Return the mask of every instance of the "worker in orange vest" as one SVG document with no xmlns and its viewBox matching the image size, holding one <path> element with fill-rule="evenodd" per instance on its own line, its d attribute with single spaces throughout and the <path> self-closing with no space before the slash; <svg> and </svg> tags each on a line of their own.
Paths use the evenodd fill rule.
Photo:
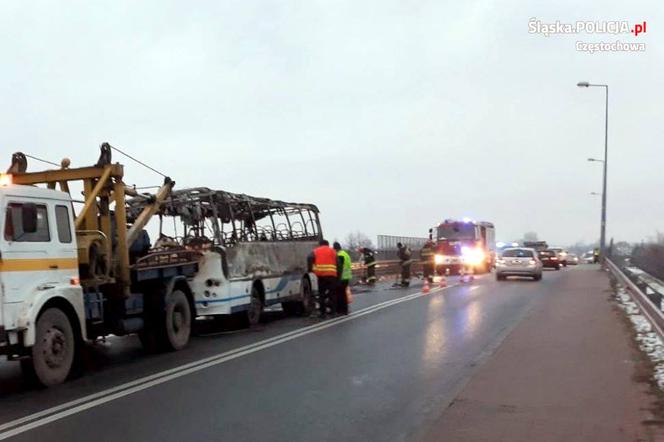
<svg viewBox="0 0 664 442">
<path fill-rule="evenodd" d="M 324 318 L 327 313 L 327 307 L 329 304 L 332 316 L 336 314 L 336 308 L 337 304 L 336 295 L 339 271 L 337 253 L 329 244 L 328 240 L 321 240 L 318 247 L 314 249 L 309 258 L 311 271 L 316 275 L 318 282 L 319 304 L 319 317 Z"/>
</svg>

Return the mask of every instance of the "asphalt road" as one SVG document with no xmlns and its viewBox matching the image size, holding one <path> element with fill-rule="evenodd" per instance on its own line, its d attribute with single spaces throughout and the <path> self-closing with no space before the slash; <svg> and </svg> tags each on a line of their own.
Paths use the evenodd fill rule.
<svg viewBox="0 0 664 442">
<path fill-rule="evenodd" d="M 34 390 L 22 383 L 17 364 L 0 361 L 0 438 L 24 441 L 128 441 L 143 440 L 180 441 L 217 440 L 240 441 L 409 440 L 423 433 L 443 412 L 480 365 L 533 306 L 547 296 L 555 296 L 568 274 L 582 269 L 545 272 L 543 281 L 515 280 L 496 282 L 492 274 L 479 277 L 471 284 L 458 284 L 452 279 L 449 287 L 422 295 L 419 283 L 409 289 L 390 289 L 384 286 L 356 295 L 350 316 L 326 321 L 298 318 L 284 318 L 281 312 L 268 313 L 263 324 L 255 330 L 241 330 L 211 322 L 200 324 L 191 345 L 178 353 L 144 356 L 136 338 L 115 338 L 87 349 L 85 373 L 79 378 L 49 390 Z"/>
</svg>

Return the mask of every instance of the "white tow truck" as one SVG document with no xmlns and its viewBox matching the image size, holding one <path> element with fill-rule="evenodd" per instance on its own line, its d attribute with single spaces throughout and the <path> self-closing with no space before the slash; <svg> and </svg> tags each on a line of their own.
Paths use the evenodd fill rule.
<svg viewBox="0 0 664 442">
<path fill-rule="evenodd" d="M 11 168 L 0 177 L 0 228 L 3 233 L 0 243 L 0 352 L 10 360 L 19 360 L 25 372 L 46 387 L 63 382 L 70 374 L 84 342 L 110 334 L 121 335 L 138 332 L 146 348 L 176 350 L 186 345 L 189 339 L 194 300 L 185 277 L 194 273 L 196 264 L 180 258 L 177 262 L 164 261 L 148 275 L 131 264 L 131 251 L 144 232 L 143 228 L 169 194 L 174 182 L 167 178 L 156 195 L 140 195 L 123 184 L 123 166 L 110 163 L 111 146 L 104 142 L 99 162 L 93 167 L 69 168 L 69 160 L 63 160 L 61 169 L 27 173 L 27 159 L 21 152 L 13 155 Z M 125 194 L 149 201 L 130 225 L 126 220 Z M 77 215 L 69 189 L 69 183 L 82 181 L 84 199 Z"/>
</svg>

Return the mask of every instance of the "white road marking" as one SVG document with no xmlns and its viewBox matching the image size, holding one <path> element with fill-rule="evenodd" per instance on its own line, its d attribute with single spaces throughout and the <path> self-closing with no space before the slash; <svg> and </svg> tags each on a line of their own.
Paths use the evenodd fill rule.
<svg viewBox="0 0 664 442">
<path fill-rule="evenodd" d="M 0 425 L 0 440 L 6 439 L 92 408 L 195 372 L 293 340 L 381 310 L 398 304 L 446 290 L 457 285 L 455 284 L 445 287 L 434 288 L 428 293 L 417 292 L 395 299 L 377 304 L 352 313 L 347 316 L 343 316 L 286 333 L 216 355 L 170 369 L 145 377 L 41 411 Z"/>
</svg>

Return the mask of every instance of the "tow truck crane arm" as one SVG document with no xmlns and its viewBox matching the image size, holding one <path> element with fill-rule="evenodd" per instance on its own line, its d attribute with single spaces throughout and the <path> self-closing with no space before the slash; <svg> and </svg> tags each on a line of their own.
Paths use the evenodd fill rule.
<svg viewBox="0 0 664 442">
<path fill-rule="evenodd" d="M 133 191 L 123 183 L 124 169 L 120 163 L 111 164 L 111 145 L 103 142 L 99 159 L 93 167 L 70 168 L 68 158 L 62 161 L 61 168 L 36 172 L 27 172 L 27 157 L 21 152 L 14 153 L 8 173 L 12 173 L 14 184 L 31 185 L 44 184 L 53 190 L 59 184 L 61 190 L 69 194 L 69 182 L 82 180 L 84 201 L 83 206 L 75 217 L 75 224 L 79 248 L 79 264 L 87 267 L 90 284 L 116 282 L 126 296 L 131 281 L 130 272 L 129 249 L 151 218 L 159 209 L 169 195 L 175 182 L 167 177 L 156 195 L 147 195 L 149 202 L 135 220 L 129 230 L 119 226 L 127 226 L 127 220 L 125 196 Z M 105 269 L 101 272 L 95 272 L 92 265 L 97 257 L 105 262 Z M 118 239 L 113 248 L 111 238 Z M 113 211 L 109 210 L 111 203 L 115 203 Z M 96 254 L 95 259 L 91 256 L 92 251 Z M 82 283 L 85 278 L 82 274 Z"/>
<path fill-rule="evenodd" d="M 153 216 L 159 211 L 162 205 L 171 193 L 171 191 L 175 183 L 168 177 L 166 177 L 163 184 L 155 195 L 150 197 L 150 204 L 146 205 L 143 210 L 138 216 L 127 233 L 127 248 L 131 247 L 151 218 Z"/>
</svg>

